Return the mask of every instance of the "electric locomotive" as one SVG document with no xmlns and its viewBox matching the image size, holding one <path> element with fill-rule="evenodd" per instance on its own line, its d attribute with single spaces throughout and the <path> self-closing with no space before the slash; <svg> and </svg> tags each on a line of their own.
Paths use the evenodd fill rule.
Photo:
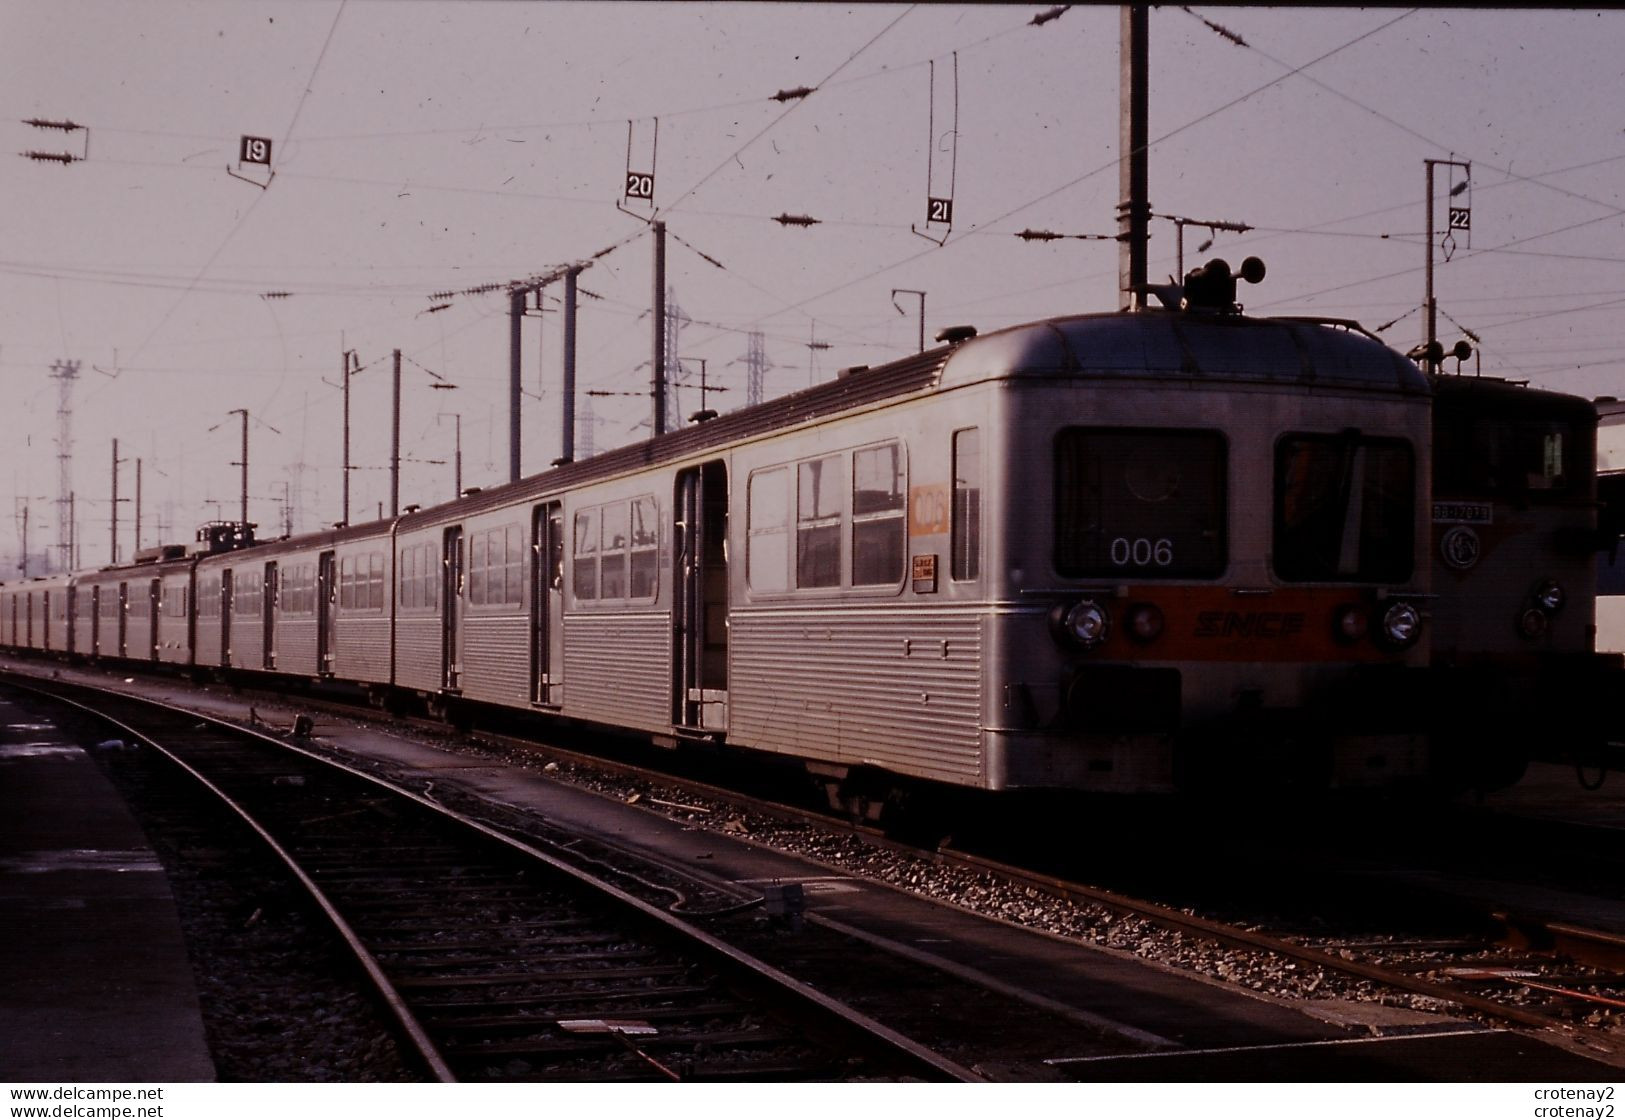
<svg viewBox="0 0 1625 1120">
<path fill-rule="evenodd" d="M 1440 776 L 1449 782 L 1489 790 L 1514 783 L 1532 758 L 1569 758 L 1593 755 L 1603 738 L 1602 705 L 1609 681 L 1619 672 L 1619 657 L 1597 654 L 1598 548 L 1609 549 L 1599 527 L 1596 479 L 1597 409 L 1585 398 L 1534 389 L 1498 378 L 1436 375 L 1434 385 L 1432 560 L 1435 599 L 1432 605 L 1435 723 L 1432 730 Z"/>
</svg>

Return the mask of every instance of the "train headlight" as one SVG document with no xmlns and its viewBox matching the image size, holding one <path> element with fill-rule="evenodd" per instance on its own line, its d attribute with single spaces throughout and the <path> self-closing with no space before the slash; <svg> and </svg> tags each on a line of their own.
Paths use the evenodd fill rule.
<svg viewBox="0 0 1625 1120">
<path fill-rule="evenodd" d="M 1537 607 L 1528 607 L 1520 615 L 1518 621 L 1518 628 L 1521 635 L 1526 639 L 1535 640 L 1543 636 L 1548 630 L 1550 623 L 1549 616 L 1542 610 Z"/>
<path fill-rule="evenodd" d="M 1334 620 L 1334 634 L 1338 641 L 1350 644 L 1357 643 L 1367 635 L 1369 628 L 1369 621 L 1367 611 L 1357 604 L 1346 604 L 1338 608 Z"/>
<path fill-rule="evenodd" d="M 1421 631 L 1421 615 L 1414 606 L 1405 602 L 1394 602 L 1381 615 L 1381 636 L 1389 647 L 1399 649 L 1408 648 L 1419 639 Z"/>
<path fill-rule="evenodd" d="M 1538 586 L 1533 596 L 1535 604 L 1549 614 L 1554 614 L 1560 610 L 1566 601 L 1566 594 L 1561 586 L 1555 580 L 1546 580 Z"/>
<path fill-rule="evenodd" d="M 1137 643 L 1148 644 L 1156 640 L 1162 634 L 1165 624 L 1163 612 L 1154 604 L 1142 603 L 1131 608 L 1127 617 L 1127 632 Z"/>
<path fill-rule="evenodd" d="M 1062 622 L 1062 632 L 1069 640 L 1086 649 L 1094 648 L 1105 641 L 1110 627 L 1110 616 L 1104 606 L 1092 600 L 1085 599 L 1079 602 L 1067 611 Z"/>
</svg>

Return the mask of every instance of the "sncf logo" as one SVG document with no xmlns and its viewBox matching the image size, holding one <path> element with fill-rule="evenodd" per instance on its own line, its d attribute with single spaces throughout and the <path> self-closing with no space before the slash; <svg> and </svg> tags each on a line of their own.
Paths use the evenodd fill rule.
<svg viewBox="0 0 1625 1120">
<path fill-rule="evenodd" d="M 1194 638 L 1286 638 L 1303 632 L 1305 617 L 1303 612 L 1242 612 L 1208 611 L 1199 613 Z"/>
</svg>

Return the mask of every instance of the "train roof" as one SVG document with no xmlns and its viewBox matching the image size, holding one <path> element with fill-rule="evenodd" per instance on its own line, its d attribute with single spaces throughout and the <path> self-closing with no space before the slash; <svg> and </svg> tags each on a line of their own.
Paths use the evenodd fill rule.
<svg viewBox="0 0 1625 1120">
<path fill-rule="evenodd" d="M 937 387 L 939 375 L 954 348 L 945 345 L 880 366 L 845 371 L 836 379 L 754 406 L 681 428 L 656 438 L 612 450 L 586 460 L 560 466 L 536 476 L 484 490 L 453 502 L 402 516 L 401 531 L 444 520 L 451 510 L 461 516 L 558 491 L 657 464 L 683 460 L 699 453 L 834 416 L 875 403 L 929 393 Z"/>
<path fill-rule="evenodd" d="M 696 454 L 830 417 L 871 404 L 915 396 L 991 378 L 1040 378 L 1048 376 L 1112 376 L 1221 382 L 1245 381 L 1350 388 L 1427 396 L 1426 378 L 1413 363 L 1348 322 L 1146 311 L 1104 313 L 1064 317 L 1008 328 L 877 366 L 845 371 L 839 379 L 534 476 L 402 516 L 402 531 L 444 521 L 451 512 L 460 517 Z"/>
<path fill-rule="evenodd" d="M 1595 425 L 1604 406 L 1596 404 L 1582 396 L 1549 390 L 1535 389 L 1521 383 L 1493 377 L 1439 374 L 1430 377 L 1435 393 L 1435 407 L 1470 409 L 1490 415 L 1534 419 L 1549 418 L 1585 425 Z"/>
<path fill-rule="evenodd" d="M 1058 318 L 1004 329 L 969 341 L 955 352 L 943 372 L 943 386 L 995 377 L 1093 376 L 1223 383 L 1250 382 L 1323 386 L 1426 396 L 1429 390 L 1426 378 L 1412 362 L 1350 322 L 1151 310 L 1135 313 L 1107 313 Z"/>
</svg>

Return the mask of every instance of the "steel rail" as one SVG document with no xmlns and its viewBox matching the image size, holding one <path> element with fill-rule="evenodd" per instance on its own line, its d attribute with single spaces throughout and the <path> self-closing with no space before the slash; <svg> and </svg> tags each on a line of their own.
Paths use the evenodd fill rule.
<svg viewBox="0 0 1625 1120">
<path fill-rule="evenodd" d="M 371 986 L 420 1061 L 438 1083 L 456 1083 L 455 1076 L 426 1031 L 370 951 L 320 887 L 299 864 L 293 855 L 225 790 L 155 740 L 118 719 L 77 700 L 43 688 L 19 685 L 7 675 L 12 687 L 24 687 L 60 703 L 66 704 L 141 743 L 191 778 L 248 827 L 299 884 L 327 920 L 364 973 Z M 248 734 L 241 729 L 226 724 L 233 733 Z M 132 699 L 125 694 L 117 693 L 121 698 Z"/>
<path fill-rule="evenodd" d="M 1615 1056 L 1625 1052 L 1619 1041 L 1552 1017 L 1372 964 L 1342 957 L 1270 935 L 1183 913 L 1171 908 L 961 852 L 940 853 L 943 861 L 964 869 L 989 872 L 1066 900 L 1096 903 L 1141 916 L 1174 929 L 1234 947 L 1264 951 L 1341 974 L 1354 976 L 1405 991 L 1451 1003 L 1484 1015 L 1535 1029 L 1567 1032 L 1586 1039 L 1587 1044 Z"/>
<path fill-rule="evenodd" d="M 781 804 L 691 778 L 569 748 L 487 731 L 475 731 L 464 736 L 492 744 L 536 750 L 549 756 L 640 779 L 657 781 L 775 816 L 858 835 L 879 846 L 971 872 L 987 872 L 1068 901 L 1097 903 L 1212 941 L 1247 950 L 1270 952 L 1342 975 L 1364 979 L 1410 993 L 1444 1001 L 1496 1019 L 1532 1029 L 1564 1032 L 1585 1039 L 1589 1047 L 1617 1056 L 1625 1053 L 1625 1046 L 1614 1039 L 1541 1013 L 1357 960 L 1353 960 L 1118 893 L 1077 883 L 952 849 L 926 849 L 880 835 L 877 830 L 819 812 Z M 1558 943 L 1578 949 L 1588 945 L 1625 953 L 1625 939 L 1567 924 L 1523 918 L 1504 921 L 1509 929 L 1520 932 L 1530 945 Z M 355 717 L 359 710 L 335 703 L 332 707 L 319 703 L 311 705 Z M 445 725 L 409 720 L 418 725 L 445 731 Z M 1492 914 L 1494 920 L 1506 919 L 1505 914 Z"/>
<path fill-rule="evenodd" d="M 699 950 L 714 965 L 757 986 L 787 994 L 826 1021 L 833 1021 L 879 1043 L 893 1056 L 926 1075 L 949 1081 L 981 1083 L 985 1078 L 683 920 L 516 837 L 459 813 L 429 798 L 311 750 L 238 724 L 179 706 L 89 684 L 60 682 L 69 687 L 103 693 L 127 702 L 205 722 L 229 734 L 249 738 L 298 755 L 412 803 L 583 886 L 680 943 Z M 147 737 L 94 709 L 37 685 L 23 686 L 71 704 L 163 751 Z M 361 944 L 310 879 L 290 862 L 289 866 L 319 898 L 348 943 Z M 244 818 L 287 862 L 293 859 L 245 814 Z M 368 974 L 387 984 L 377 963 L 366 954 Z M 414 1041 L 420 1037 L 433 1047 L 414 1018 Z M 175 759 L 206 784 L 208 780 Z M 401 1013 L 411 1016 L 401 1002 Z"/>
</svg>

